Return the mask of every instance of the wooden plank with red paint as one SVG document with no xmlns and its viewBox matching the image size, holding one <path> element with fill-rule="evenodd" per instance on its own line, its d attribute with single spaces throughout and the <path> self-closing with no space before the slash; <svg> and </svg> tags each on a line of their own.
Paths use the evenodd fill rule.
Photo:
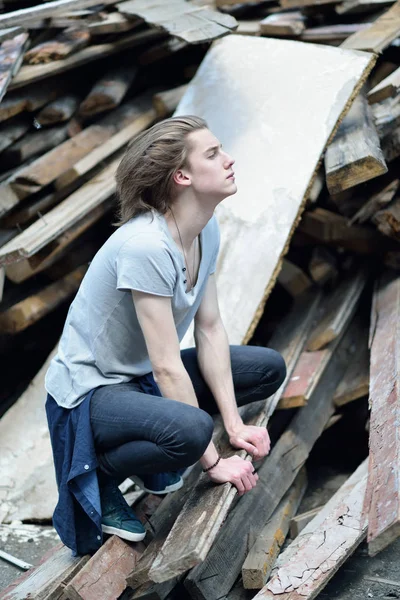
<svg viewBox="0 0 400 600">
<path fill-rule="evenodd" d="M 374 556 L 400 535 L 400 473 L 398 467 L 400 456 L 400 440 L 398 434 L 398 425 L 400 414 L 400 278 L 395 272 L 385 271 L 375 289 L 371 319 L 376 324 L 372 336 L 370 370 L 370 400 L 371 410 L 369 443 L 370 447 L 370 459 L 368 481 L 364 510 L 369 519 L 368 535 L 369 553 Z"/>
<path fill-rule="evenodd" d="M 282 395 L 277 408 L 290 408 L 303 406 L 307 403 L 315 384 L 316 379 L 321 375 L 321 372 L 326 364 L 327 349 L 313 352 L 304 351 L 301 355 L 292 375 Z"/>
</svg>

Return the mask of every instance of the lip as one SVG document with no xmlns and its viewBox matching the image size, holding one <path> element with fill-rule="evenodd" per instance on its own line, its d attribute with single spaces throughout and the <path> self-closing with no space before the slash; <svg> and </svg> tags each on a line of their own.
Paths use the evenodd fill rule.
<svg viewBox="0 0 400 600">
<path fill-rule="evenodd" d="M 233 172 L 226 178 L 229 179 L 234 179 L 235 177 L 235 173 Z"/>
</svg>

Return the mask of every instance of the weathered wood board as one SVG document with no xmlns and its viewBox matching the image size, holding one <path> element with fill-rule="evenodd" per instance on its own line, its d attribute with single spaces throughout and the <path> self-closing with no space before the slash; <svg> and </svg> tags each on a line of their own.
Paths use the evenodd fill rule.
<svg viewBox="0 0 400 600">
<path fill-rule="evenodd" d="M 383 80 L 378 83 L 368 94 L 368 100 L 370 104 L 378 102 L 390 97 L 394 97 L 399 94 L 400 90 L 400 68 L 398 68 L 387 77 Z"/>
<path fill-rule="evenodd" d="M 29 37 L 27 33 L 20 33 L 15 38 L 1 42 L 0 45 L 0 102 L 5 94 L 12 78 L 17 72 L 22 62 L 23 56 Z"/>
<path fill-rule="evenodd" d="M 398 0 L 395 4 L 375 21 L 371 26 L 361 31 L 354 34 L 348 38 L 342 43 L 341 47 L 344 48 L 361 50 L 379 53 L 387 47 L 396 38 L 400 35 L 400 0 Z"/>
<path fill-rule="evenodd" d="M 394 272 L 386 271 L 377 286 L 375 291 L 371 317 L 372 335 L 370 373 L 370 402 L 371 410 L 369 443 L 370 449 L 370 460 L 367 491 L 364 510 L 369 519 L 368 533 L 369 553 L 373 555 L 380 551 L 400 535 L 399 457 L 400 453 L 398 426 L 400 399 L 400 279 Z"/>
<path fill-rule="evenodd" d="M 294 547 L 290 546 L 279 558 L 279 567 L 275 570 L 272 578 L 260 592 L 256 595 L 254 600 L 313 600 L 328 582 L 345 560 L 355 549 L 366 535 L 367 524 L 362 514 L 362 509 L 367 480 L 367 459 L 360 466 L 353 475 L 309 524 L 295 541 Z M 349 485 L 352 478 L 354 486 Z M 345 494 L 344 489 L 349 490 Z"/>
<path fill-rule="evenodd" d="M 116 5 L 118 9 L 123 15 L 139 17 L 150 24 L 161 28 L 173 35 L 189 43 L 201 43 L 227 35 L 237 27 L 236 19 L 230 15 L 221 13 L 211 9 L 180 0 L 171 0 L 167 3 L 163 0 L 153 0 L 149 2 L 145 0 L 127 0 Z"/>
<path fill-rule="evenodd" d="M 210 128 L 236 160 L 235 169 L 238 192 L 216 208 L 221 230 L 221 248 L 217 274 L 221 312 L 231 344 L 240 344 L 249 340 L 262 313 L 265 302 L 279 272 L 281 261 L 300 216 L 324 148 L 334 133 L 337 122 L 348 109 L 374 62 L 372 55 L 290 41 L 235 35 L 216 42 L 207 54 L 190 85 L 175 114 L 196 114 L 206 119 Z M 184 344 L 194 345 L 191 332 L 185 338 Z M 304 139 L 309 140 L 304 153 Z"/>
<path fill-rule="evenodd" d="M 45 405 L 46 393 L 44 387 L 44 378 L 50 361 L 55 352 L 55 348 L 41 369 L 26 390 L 17 401 L 3 416 L 0 421 L 0 470 L 2 485 L 0 493 L 0 522 L 10 522 L 14 520 L 47 520 L 51 518 L 57 501 L 57 490 L 50 441 L 45 412 Z"/>
</svg>

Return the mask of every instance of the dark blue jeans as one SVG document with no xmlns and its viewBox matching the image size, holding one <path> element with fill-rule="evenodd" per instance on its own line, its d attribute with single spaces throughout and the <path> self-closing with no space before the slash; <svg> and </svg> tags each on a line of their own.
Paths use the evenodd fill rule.
<svg viewBox="0 0 400 600">
<path fill-rule="evenodd" d="M 109 475 L 119 480 L 135 474 L 175 471 L 193 464 L 202 456 L 212 437 L 213 423 L 211 416 L 218 413 L 218 407 L 198 367 L 196 348 L 191 348 L 181 352 L 183 363 L 191 379 L 200 408 L 174 400 L 143 393 L 136 382 L 104 386 L 95 390 L 91 400 L 91 423 L 95 445 L 101 469 Z M 253 346 L 231 346 L 230 350 L 233 380 L 237 405 L 241 406 L 271 396 L 283 383 L 286 373 L 285 364 L 280 354 L 271 349 Z"/>
</svg>

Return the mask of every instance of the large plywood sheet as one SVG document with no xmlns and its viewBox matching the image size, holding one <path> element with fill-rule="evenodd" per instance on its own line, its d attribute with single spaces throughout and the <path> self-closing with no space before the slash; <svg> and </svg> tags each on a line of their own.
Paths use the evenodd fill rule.
<svg viewBox="0 0 400 600">
<path fill-rule="evenodd" d="M 373 54 L 299 42 L 236 35 L 215 42 L 207 54 L 176 111 L 176 115 L 193 114 L 203 117 L 225 148 L 236 160 L 235 169 L 238 193 L 226 200 L 216 209 L 221 231 L 221 246 L 217 274 L 221 311 L 231 344 L 247 343 L 262 313 L 265 301 L 272 288 L 293 231 L 299 218 L 323 151 L 375 61 Z M 192 345 L 193 340 L 190 332 L 183 341 L 183 345 Z"/>
</svg>

